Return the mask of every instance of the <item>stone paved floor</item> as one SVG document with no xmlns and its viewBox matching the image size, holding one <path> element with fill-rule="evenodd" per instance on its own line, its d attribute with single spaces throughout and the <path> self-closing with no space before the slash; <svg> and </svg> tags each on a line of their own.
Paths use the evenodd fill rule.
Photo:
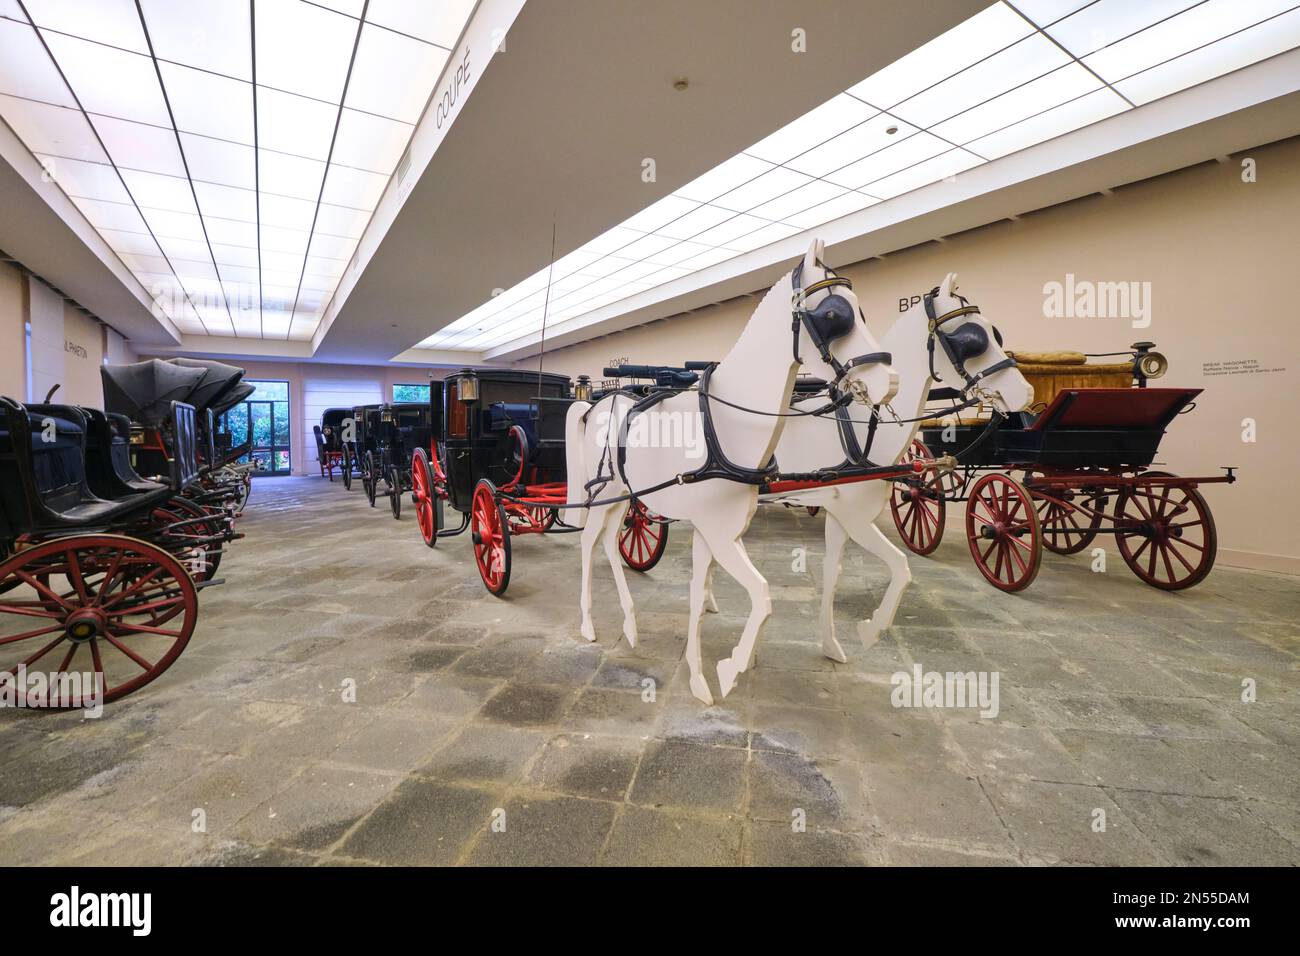
<svg viewBox="0 0 1300 956">
<path fill-rule="evenodd" d="M 635 651 L 622 641 L 609 569 L 597 565 L 597 645 L 577 639 L 576 542 L 562 536 L 516 540 L 514 579 L 505 601 L 482 591 L 464 537 L 426 550 L 409 513 L 402 521 L 321 479 L 262 479 L 222 573 L 227 585 L 203 593 L 200 625 L 186 653 L 160 680 L 90 721 L 73 714 L 0 711 L 0 864 L 547 864 L 1033 864 L 1294 864 L 1300 861 L 1300 628 L 1300 591 L 1294 578 L 1219 568 L 1202 587 L 1175 597 L 1141 586 L 1116 557 L 1110 574 L 1092 574 L 1087 557 L 1048 557 L 1036 584 L 1019 597 L 984 586 L 956 535 L 931 559 L 913 559 L 914 579 L 895 628 L 865 653 L 853 640 L 853 622 L 868 616 L 883 585 L 883 572 L 858 551 L 846 558 L 837 618 L 851 663 L 834 666 L 818 653 L 816 602 L 820 580 L 821 520 L 781 509 L 761 509 L 747 541 L 773 586 L 774 609 L 754 668 L 722 704 L 705 710 L 686 691 L 683 661 L 689 540 L 680 525 L 659 568 L 632 580 L 642 639 Z M 918 663 L 927 671 L 997 671 L 1001 711 L 990 720 L 969 709 L 895 709 L 889 677 Z M 745 596 L 720 572 L 715 583 L 722 613 L 705 618 L 707 672 L 742 630 Z M 809 571 L 792 571 L 791 548 L 807 547 Z M 1242 679 L 1254 679 L 1259 700 L 1242 703 Z M 658 687 L 653 703 L 642 698 L 647 677 Z M 355 702 L 344 702 L 344 682 L 355 682 Z"/>
</svg>

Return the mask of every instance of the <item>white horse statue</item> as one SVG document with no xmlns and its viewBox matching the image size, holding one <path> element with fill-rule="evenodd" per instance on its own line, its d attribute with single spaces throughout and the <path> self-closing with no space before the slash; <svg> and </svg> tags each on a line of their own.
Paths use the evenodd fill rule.
<svg viewBox="0 0 1300 956">
<path fill-rule="evenodd" d="M 808 416 L 787 419 L 775 455 L 783 472 L 811 472 L 836 465 L 859 453 L 877 464 L 897 463 L 912 444 L 935 380 L 1004 414 L 1025 409 L 1033 400 L 1033 389 L 1002 349 L 998 332 L 978 311 L 956 292 L 956 273 L 949 273 L 938 288 L 894 322 L 881 344 L 890 355 L 903 383 L 892 406 L 900 422 L 883 414 L 872 436 L 869 417 L 850 409 L 844 432 L 834 417 Z M 874 615 L 857 626 L 864 647 L 871 647 L 893 620 L 911 575 L 905 553 L 891 543 L 874 523 L 888 501 L 892 488 L 889 482 L 865 481 L 766 497 L 762 500 L 822 508 L 826 512 L 824 577 L 821 612 L 822 647 L 826 656 L 843 664 L 847 659 L 834 631 L 834 599 L 846 539 L 850 538 L 886 565 L 892 578 Z M 812 410 L 825 400 L 810 398 L 795 402 L 795 410 Z M 717 610 L 710 590 L 706 598 L 709 610 Z"/>
<path fill-rule="evenodd" d="M 741 540 L 756 509 L 759 484 L 774 474 L 773 456 L 784 426 L 799 369 L 833 381 L 859 410 L 890 401 L 898 389 L 898 378 L 868 330 L 847 282 L 822 265 L 824 243 L 815 239 L 798 266 L 769 289 L 726 358 L 701 374 L 698 389 L 653 393 L 645 400 L 617 391 L 596 403 L 574 402 L 566 419 L 568 501 L 590 503 L 588 507 L 568 509 L 570 524 L 582 524 L 581 633 L 588 642 L 596 638 L 591 616 L 591 552 L 601 533 L 624 613 L 624 635 L 633 646 L 637 638 L 633 604 L 618 553 L 617 536 L 628 495 L 634 493 L 652 512 L 669 518 L 690 520 L 694 526 L 687 657 L 692 693 L 707 704 L 714 701 L 702 669 L 699 630 L 709 569 L 714 559 L 747 590 L 752 607 L 740 640 L 731 655 L 716 664 L 721 693 L 724 698 L 751 663 L 760 629 L 771 612 L 770 588 L 748 556 Z M 649 444 L 629 436 L 644 435 L 643 420 L 678 423 L 678 435 L 695 423 L 702 429 L 704 449 L 683 441 Z"/>
</svg>

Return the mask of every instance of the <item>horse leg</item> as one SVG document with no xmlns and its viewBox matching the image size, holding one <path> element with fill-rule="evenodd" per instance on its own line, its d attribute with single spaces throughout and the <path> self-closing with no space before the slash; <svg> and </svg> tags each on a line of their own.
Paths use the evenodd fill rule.
<svg viewBox="0 0 1300 956">
<path fill-rule="evenodd" d="M 588 514 L 580 536 L 581 568 L 580 608 L 581 614 L 581 635 L 589 642 L 595 641 L 596 637 L 591 616 L 592 599 L 591 594 L 592 554 L 597 539 L 604 527 L 608 505 L 603 508 L 591 508 L 596 514 Z"/>
<path fill-rule="evenodd" d="M 823 571 L 824 576 L 821 608 L 822 648 L 825 656 L 840 663 L 847 663 L 847 657 L 836 636 L 834 621 L 834 602 L 837 585 L 842 570 L 841 561 L 848 534 L 833 512 L 828 509 L 825 524 L 825 557 Z"/>
<path fill-rule="evenodd" d="M 715 533 L 715 537 L 723 537 L 722 541 L 712 540 L 708 542 L 715 559 L 749 594 L 751 601 L 751 611 L 740 640 L 730 656 L 716 663 L 722 697 L 726 697 L 734 687 L 739 674 L 747 670 L 753 662 L 757 639 L 762 626 L 772 611 L 769 585 L 750 559 L 739 536 L 727 537 Z"/>
<path fill-rule="evenodd" d="M 623 632 L 630 646 L 635 647 L 637 642 L 637 630 L 633 603 L 626 577 L 618 545 L 618 535 L 622 525 L 622 513 L 611 507 L 606 509 L 603 518 L 603 541 L 606 554 L 612 570 L 624 616 L 624 625 Z"/>
<path fill-rule="evenodd" d="M 704 587 L 705 593 L 705 599 L 704 610 L 710 613 L 719 613 L 718 607 L 712 586 L 713 572 L 713 567 L 711 563 L 706 578 Z"/>
<path fill-rule="evenodd" d="M 847 516 L 849 533 L 859 545 L 882 561 L 890 571 L 891 578 L 880 604 L 871 618 L 858 624 L 858 634 L 864 648 L 869 648 L 877 642 L 881 634 L 892 624 L 903 594 L 911 579 L 910 567 L 906 555 L 892 543 L 867 515 L 869 508 Z"/>
<path fill-rule="evenodd" d="M 702 669 L 702 658 L 700 642 L 700 628 L 706 590 L 713 560 L 709 547 L 704 537 L 697 528 L 693 533 L 692 548 L 692 575 L 690 587 L 689 616 L 686 659 L 690 673 L 690 687 L 693 694 L 707 705 L 713 704 L 713 698 Z"/>
</svg>

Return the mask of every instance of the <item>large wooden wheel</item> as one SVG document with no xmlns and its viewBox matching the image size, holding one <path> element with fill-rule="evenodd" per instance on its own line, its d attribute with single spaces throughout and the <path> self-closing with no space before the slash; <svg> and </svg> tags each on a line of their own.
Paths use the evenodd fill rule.
<svg viewBox="0 0 1300 956">
<path fill-rule="evenodd" d="M 364 467 L 362 476 L 363 486 L 369 503 L 371 507 L 375 506 L 377 494 L 377 485 L 379 478 L 379 470 L 373 452 L 367 451 L 365 456 Z"/>
<path fill-rule="evenodd" d="M 973 486 L 967 503 L 966 528 L 969 547 L 977 567 L 988 581 L 1000 590 L 1014 592 L 1026 588 L 1036 577 L 1041 563 L 1042 545 L 1037 513 L 1029 493 L 1021 484 L 1005 474 L 994 472 L 982 476 Z"/>
<path fill-rule="evenodd" d="M 511 532 L 504 507 L 497 496 L 495 487 L 491 481 L 485 478 L 477 482 L 472 499 L 470 525 L 475 558 L 481 578 L 488 591 L 498 596 L 504 593 L 509 583 L 511 567 Z"/>
<path fill-rule="evenodd" d="M 350 490 L 352 483 L 352 460 L 353 454 L 349 446 L 345 444 L 343 457 L 341 463 L 341 470 L 343 483 L 346 490 Z"/>
<path fill-rule="evenodd" d="M 893 483 L 890 506 L 895 525 L 906 547 L 917 555 L 927 555 L 936 550 L 942 540 L 946 519 L 946 504 L 944 490 L 940 481 L 927 473 Z M 931 461 L 935 458 L 923 441 L 916 438 L 902 459 L 903 463 L 920 460 Z"/>
<path fill-rule="evenodd" d="M 649 571 L 659 562 L 665 552 L 668 538 L 668 522 L 650 513 L 641 501 L 635 499 L 629 505 L 623 517 L 618 540 L 620 553 L 624 562 L 630 569 L 640 572 Z"/>
<path fill-rule="evenodd" d="M 223 519 L 190 500 L 179 496 L 175 496 L 154 507 L 147 520 L 152 533 L 149 537 L 177 557 L 196 581 L 205 582 L 214 579 L 223 553 L 220 542 L 210 540 L 223 534 Z"/>
<path fill-rule="evenodd" d="M 389 470 L 387 481 L 389 486 L 390 506 L 394 519 L 400 520 L 401 514 L 402 482 L 400 472 L 395 464 Z"/>
<path fill-rule="evenodd" d="M 1208 575 L 1213 566 L 1217 552 L 1217 533 L 1210 509 L 1202 495 L 1195 488 L 1172 485 L 1139 485 L 1122 489 L 1116 505 L 1117 545 L 1121 555 L 1134 574 L 1145 583 L 1163 590 L 1182 590 L 1196 585 Z M 1148 473 L 1147 477 L 1165 477 L 1165 473 Z"/>
<path fill-rule="evenodd" d="M 413 454 L 411 467 L 413 499 L 419 531 L 426 545 L 432 549 L 437 544 L 436 493 L 427 454 L 423 448 L 416 448 Z"/>
<path fill-rule="evenodd" d="M 1035 497 L 1036 509 L 1043 539 L 1043 546 L 1054 553 L 1065 555 L 1078 553 L 1087 548 L 1095 539 L 1104 517 L 1101 509 L 1096 507 L 1097 494 L 1081 493 L 1069 488 L 1058 491 L 1051 491 L 1051 498 Z M 1081 506 L 1096 509 L 1091 512 L 1081 510 Z"/>
<path fill-rule="evenodd" d="M 30 706 L 78 707 L 118 699 L 154 680 L 172 664 L 188 644 L 199 610 L 194 582 L 181 563 L 161 548 L 132 538 L 108 534 L 78 536 L 51 541 L 22 551 L 0 565 L 0 580 L 6 587 L 0 599 L 0 676 L 18 682 L 20 667 L 27 682 L 18 688 Z M 41 675 L 50 694 L 44 698 L 32 682 L 35 675 Z"/>
</svg>

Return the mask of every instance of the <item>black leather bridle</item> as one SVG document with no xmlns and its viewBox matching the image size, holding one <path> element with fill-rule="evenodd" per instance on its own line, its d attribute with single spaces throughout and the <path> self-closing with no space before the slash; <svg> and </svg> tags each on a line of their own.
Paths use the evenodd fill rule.
<svg viewBox="0 0 1300 956">
<path fill-rule="evenodd" d="M 792 299 L 792 313 L 793 357 L 800 366 L 804 364 L 799 351 L 799 334 L 801 326 L 806 329 L 823 362 L 834 370 L 835 377 L 831 384 L 835 390 L 852 369 L 872 364 L 890 364 L 893 358 L 889 352 L 866 353 L 841 362 L 832 354 L 830 346 L 833 341 L 849 333 L 858 317 L 853 304 L 842 295 L 830 294 L 814 309 L 804 308 L 807 298 L 817 292 L 841 286 L 852 289 L 852 280 L 837 274 L 822 264 L 829 277 L 801 288 L 802 259 L 794 269 L 791 276 L 794 291 Z"/>
<path fill-rule="evenodd" d="M 937 339 L 955 369 L 964 378 L 964 385 L 960 390 L 964 395 L 986 378 L 1000 371 L 1018 366 L 1015 359 L 1008 357 L 973 375 L 968 372 L 965 365 L 966 360 L 976 358 L 989 349 L 988 332 L 976 322 L 965 322 L 953 332 L 945 332 L 942 328 L 943 324 L 959 317 L 980 314 L 979 307 L 967 304 L 962 298 L 962 306 L 937 317 L 934 302 L 939 290 L 937 286 L 924 296 L 924 305 L 928 320 L 928 332 L 927 349 L 931 378 L 937 382 L 942 381 L 934 366 L 934 352 Z"/>
</svg>

